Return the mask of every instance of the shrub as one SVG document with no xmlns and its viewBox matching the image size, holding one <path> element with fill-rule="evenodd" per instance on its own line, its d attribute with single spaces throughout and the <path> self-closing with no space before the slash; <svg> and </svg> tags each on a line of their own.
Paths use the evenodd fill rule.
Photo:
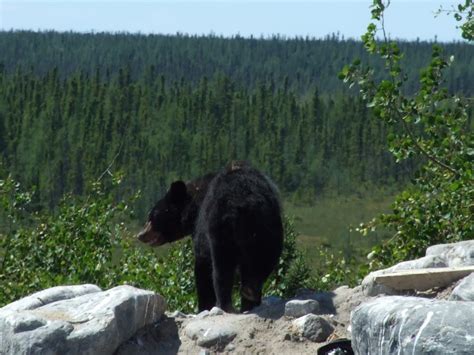
<svg viewBox="0 0 474 355">
<path fill-rule="evenodd" d="M 120 236 L 125 230 L 125 223 L 119 222 L 127 209 L 127 205 L 122 202 L 114 204 L 109 194 L 105 194 L 100 183 L 93 184 L 91 193 L 84 199 L 64 196 L 56 212 L 51 214 L 31 213 L 25 225 L 2 230 L 0 236 L 0 248 L 2 255 L 0 266 L 0 282 L 3 287 L 0 291 L 0 303 L 4 304 L 34 291 L 53 286 L 63 284 L 93 283 L 105 288 L 112 286 L 118 278 L 118 263 L 113 257 L 120 245 Z M 0 181 L 1 189 L 1 199 L 6 209 L 12 211 L 7 217 L 10 224 L 19 222 L 18 213 L 23 205 L 29 203 L 28 194 L 20 192 L 19 185 L 9 177 Z"/>
</svg>

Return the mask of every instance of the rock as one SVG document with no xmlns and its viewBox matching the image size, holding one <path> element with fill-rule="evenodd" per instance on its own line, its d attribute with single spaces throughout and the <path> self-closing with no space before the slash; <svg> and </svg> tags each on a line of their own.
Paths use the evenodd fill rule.
<svg viewBox="0 0 474 355">
<path fill-rule="evenodd" d="M 0 309 L 0 354 L 37 354 L 102 354 L 113 353 L 119 345 L 134 335 L 137 330 L 158 320 L 164 312 L 165 302 L 162 297 L 150 291 L 142 290 L 129 286 L 121 286 L 105 291 L 97 291 L 98 288 L 92 285 L 82 285 L 85 287 L 67 286 L 42 291 Z M 38 298 L 38 294 L 45 298 Z M 45 299 L 49 302 L 44 305 Z M 35 303 L 40 299 L 40 304 Z"/>
<path fill-rule="evenodd" d="M 236 348 L 236 346 L 234 344 L 230 343 L 225 347 L 225 351 L 231 352 L 235 350 Z"/>
<path fill-rule="evenodd" d="M 467 266 L 474 265 L 474 240 L 464 241 L 455 243 L 443 244 L 435 245 L 427 248 L 426 255 L 429 256 L 441 256 L 446 264 L 446 266 L 452 267 L 459 266 Z"/>
<path fill-rule="evenodd" d="M 471 273 L 470 275 L 461 280 L 459 284 L 455 287 L 450 296 L 449 300 L 469 301 L 473 301 L 474 303 L 474 273 Z"/>
<path fill-rule="evenodd" d="M 181 343 L 179 336 L 179 323 L 173 318 L 164 316 L 156 322 L 140 329 L 135 335 L 125 342 L 121 344 L 119 348 L 114 353 L 114 355 L 145 355 L 168 354 L 177 354 Z"/>
<path fill-rule="evenodd" d="M 319 312 L 320 307 L 318 301 L 310 299 L 306 300 L 292 300 L 288 301 L 285 305 L 285 316 L 290 317 L 297 318 L 311 313 L 315 314 Z"/>
<path fill-rule="evenodd" d="M 386 274 L 390 272 L 387 268 L 382 270 L 378 270 L 370 273 L 363 279 L 362 284 L 363 291 L 365 296 L 371 297 L 379 295 L 395 295 L 399 293 L 395 290 L 389 287 L 382 284 L 377 283 L 375 280 L 378 276 Z"/>
<path fill-rule="evenodd" d="M 400 292 L 388 286 L 376 282 L 377 277 L 401 271 L 419 269 L 442 267 L 447 267 L 445 259 L 438 255 L 431 255 L 415 260 L 405 261 L 388 268 L 372 272 L 367 275 L 362 282 L 362 287 L 366 296 L 375 296 L 380 294 L 391 295 L 398 295 Z"/>
<path fill-rule="evenodd" d="M 180 311 L 176 310 L 177 311 L 170 312 L 166 312 L 166 315 L 171 318 L 188 318 L 188 315 Z"/>
<path fill-rule="evenodd" d="M 292 323 L 293 329 L 296 334 L 304 337 L 312 341 L 317 342 L 321 342 L 325 341 L 334 330 L 333 326 L 323 317 L 318 315 L 310 314 L 304 316 L 294 320 Z"/>
<path fill-rule="evenodd" d="M 351 318 L 352 338 L 352 345 L 356 354 L 443 354 L 471 354 L 474 347 L 474 308 L 472 304 L 467 302 L 445 301 L 413 297 L 390 296 L 378 298 L 363 304 L 353 311 Z"/>
<path fill-rule="evenodd" d="M 452 267 L 432 268 L 405 270 L 376 276 L 374 280 L 376 283 L 381 284 L 395 290 L 403 291 L 404 290 L 410 290 L 425 291 L 436 288 L 440 288 L 449 286 L 463 278 L 474 272 L 474 266 L 465 266 L 463 267 Z"/>
<path fill-rule="evenodd" d="M 9 304 L 2 308 L 0 308 L 0 311 L 7 310 L 14 311 L 31 310 L 56 301 L 69 299 L 91 293 L 100 292 L 101 290 L 98 286 L 89 284 L 82 284 L 84 285 L 61 286 L 54 287 L 40 291 Z"/>
<path fill-rule="evenodd" d="M 215 307 L 212 308 L 209 312 L 209 316 L 213 316 L 222 315 L 225 313 L 221 308 L 215 306 Z"/>
<path fill-rule="evenodd" d="M 196 319 L 203 319 L 209 316 L 210 311 L 208 310 L 204 310 L 202 311 L 195 316 Z"/>
<path fill-rule="evenodd" d="M 418 259 L 402 262 L 386 269 L 376 271 L 371 273 L 364 278 L 362 285 L 365 295 L 370 296 L 375 296 L 380 294 L 391 295 L 399 294 L 400 292 L 396 290 L 378 283 L 375 280 L 377 276 L 407 270 L 431 268 L 450 267 L 470 266 L 474 265 L 474 240 L 453 243 L 437 245 L 427 248 L 426 256 Z"/>
<path fill-rule="evenodd" d="M 187 337 L 196 341 L 197 345 L 206 348 L 215 347 L 219 349 L 222 349 L 236 337 L 237 333 L 236 329 L 230 324 L 228 324 L 224 321 L 216 321 L 214 317 L 212 318 L 200 319 L 196 319 L 186 325 L 184 331 Z"/>
</svg>

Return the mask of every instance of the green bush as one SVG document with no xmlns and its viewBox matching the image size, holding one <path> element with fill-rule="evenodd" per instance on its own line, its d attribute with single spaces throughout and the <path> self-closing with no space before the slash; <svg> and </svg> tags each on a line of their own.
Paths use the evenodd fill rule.
<svg viewBox="0 0 474 355">
<path fill-rule="evenodd" d="M 121 273 L 117 283 L 125 283 L 137 287 L 152 290 L 162 295 L 166 300 L 168 305 L 168 309 L 175 310 L 180 310 L 184 312 L 194 312 L 197 304 L 194 281 L 194 258 L 191 238 L 187 238 L 172 244 L 165 256 L 158 257 L 155 253 L 154 249 L 147 247 L 137 247 L 128 239 L 124 237 L 122 247 L 123 252 Z"/>
<path fill-rule="evenodd" d="M 346 257 L 342 251 L 335 252 L 327 247 L 319 247 L 317 251 L 319 254 L 319 264 L 315 271 L 313 278 L 312 287 L 319 290 L 332 290 L 339 286 L 346 285 L 352 287 L 357 286 L 368 272 L 368 264 L 362 260 L 362 255 L 366 252 L 365 248 L 361 250 L 357 249 L 353 249 L 353 255 Z"/>
<path fill-rule="evenodd" d="M 113 259 L 121 244 L 121 236 L 125 231 L 125 224 L 121 220 L 127 209 L 127 205 L 123 203 L 114 203 L 109 194 L 104 193 L 99 183 L 93 184 L 91 193 L 84 199 L 65 196 L 56 212 L 51 214 L 34 213 L 30 214 L 28 220 L 23 219 L 25 225 L 20 227 L 19 213 L 29 201 L 28 194 L 20 192 L 19 185 L 8 176 L 5 180 L 0 180 L 0 198 L 5 208 L 11 212 L 6 216 L 8 225 L 16 227 L 4 228 L 0 233 L 0 282 L 3 287 L 0 291 L 0 304 L 4 304 L 32 292 L 52 286 L 64 284 L 93 283 L 105 288 L 112 286 L 119 277 L 119 261 Z"/>
</svg>

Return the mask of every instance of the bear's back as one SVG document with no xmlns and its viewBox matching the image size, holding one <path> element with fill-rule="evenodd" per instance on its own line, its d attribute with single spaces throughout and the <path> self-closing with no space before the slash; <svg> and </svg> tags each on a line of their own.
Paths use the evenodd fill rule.
<svg viewBox="0 0 474 355">
<path fill-rule="evenodd" d="M 278 190 L 272 181 L 261 172 L 247 164 L 240 164 L 231 169 L 227 166 L 212 179 L 199 212 L 198 225 L 201 230 L 206 233 L 210 230 L 225 230 L 229 233 L 238 234 L 246 236 L 254 234 L 264 230 L 269 230 L 281 226 L 281 209 Z"/>
</svg>

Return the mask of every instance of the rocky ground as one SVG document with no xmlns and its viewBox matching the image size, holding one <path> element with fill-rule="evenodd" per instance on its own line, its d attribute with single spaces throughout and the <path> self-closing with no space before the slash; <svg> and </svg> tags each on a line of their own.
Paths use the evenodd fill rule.
<svg viewBox="0 0 474 355">
<path fill-rule="evenodd" d="M 351 288 L 344 286 L 330 292 L 319 293 L 306 290 L 293 300 L 287 301 L 272 297 L 265 299 L 263 305 L 253 312 L 245 314 L 228 314 L 216 308 L 210 312 L 206 311 L 196 315 L 187 315 L 177 311 L 167 312 L 159 322 L 140 331 L 138 335 L 121 346 L 117 353 L 118 355 L 147 354 L 211 354 L 216 353 L 287 354 L 316 354 L 318 349 L 333 340 L 341 338 L 351 338 L 350 315 L 361 303 L 384 298 L 383 294 L 373 297 L 365 296 L 362 287 Z M 458 281 L 450 286 L 421 292 L 407 291 L 403 297 L 403 303 L 409 298 L 446 301 L 451 297 L 453 291 L 462 281 Z M 317 307 L 308 306 L 308 301 L 316 301 Z M 420 307 L 418 303 L 413 307 Z M 297 307 L 290 307 L 293 303 Z M 323 327 L 326 322 L 328 327 Z"/>
<path fill-rule="evenodd" d="M 118 350 L 117 354 L 164 354 L 185 353 L 194 354 L 220 351 L 227 352 L 261 354 L 315 354 L 317 349 L 332 339 L 349 337 L 350 311 L 366 299 L 360 287 L 353 289 L 343 286 L 331 292 L 318 293 L 304 289 L 294 300 L 285 301 L 275 297 L 266 298 L 261 306 L 249 313 L 243 314 L 228 314 L 217 308 L 194 315 L 186 315 L 179 312 L 168 313 L 159 323 L 142 330 L 138 336 L 126 343 Z"/>
<path fill-rule="evenodd" d="M 474 265 L 474 240 L 460 243 L 434 246 L 428 249 L 425 257 L 401 263 L 387 269 L 374 272 L 366 277 L 361 286 L 351 289 L 345 285 L 331 292 L 318 292 L 303 290 L 292 300 L 285 301 L 274 297 L 265 299 L 261 307 L 248 314 L 226 314 L 218 309 L 196 315 L 187 315 L 177 312 L 169 313 L 156 325 L 147 329 L 126 343 L 118 350 L 118 354 L 132 354 L 181 353 L 202 354 L 218 352 L 230 353 L 283 354 L 315 354 L 320 347 L 335 339 L 352 337 L 354 350 L 359 354 L 375 353 L 394 354 L 400 353 L 471 354 L 474 348 L 474 273 L 455 282 L 447 282 L 444 277 L 438 279 L 430 274 L 423 274 L 424 270 L 465 267 Z M 414 274 L 422 272 L 417 283 L 426 285 L 428 280 L 437 287 L 397 290 L 377 282 L 375 277 L 402 271 Z"/>
</svg>

